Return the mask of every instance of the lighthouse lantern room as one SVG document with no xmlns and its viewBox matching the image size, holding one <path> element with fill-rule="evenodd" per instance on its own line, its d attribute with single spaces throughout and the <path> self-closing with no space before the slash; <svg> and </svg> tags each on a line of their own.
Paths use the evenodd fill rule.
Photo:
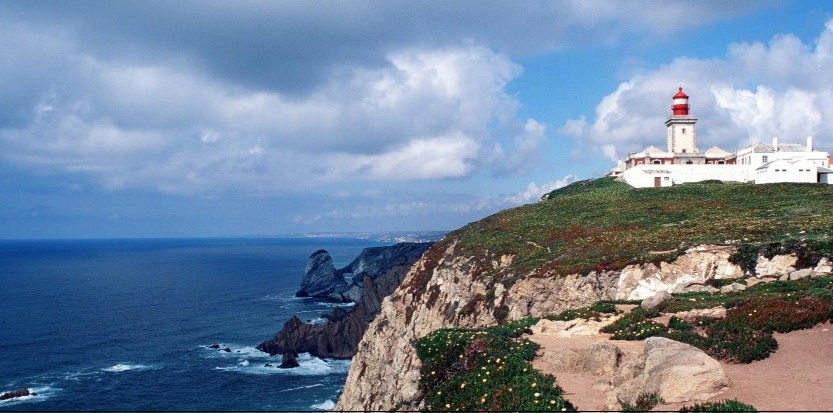
<svg viewBox="0 0 833 413">
<path fill-rule="evenodd" d="M 673 97 L 672 115 L 666 120 L 668 152 L 676 154 L 695 154 L 699 152 L 696 146 L 696 139 L 695 126 L 697 119 L 689 114 L 689 97 L 680 86 L 677 93 Z"/>
</svg>

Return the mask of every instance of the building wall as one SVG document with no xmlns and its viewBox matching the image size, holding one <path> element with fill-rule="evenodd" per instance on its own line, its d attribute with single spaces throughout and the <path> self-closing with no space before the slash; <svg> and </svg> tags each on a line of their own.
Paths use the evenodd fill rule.
<svg viewBox="0 0 833 413">
<path fill-rule="evenodd" d="M 623 172 L 622 176 L 629 185 L 640 188 L 654 187 L 654 178 L 658 176 L 662 178 L 662 186 L 678 185 L 678 184 L 711 180 L 746 182 L 751 180 L 751 169 L 741 165 L 707 165 L 703 164 L 697 165 L 673 164 L 675 165 L 640 165 L 629 169 Z M 666 181 L 665 177 L 671 178 Z"/>
<path fill-rule="evenodd" d="M 757 184 L 784 182 L 797 183 L 813 183 L 817 182 L 819 178 L 817 170 L 818 165 L 811 160 L 806 160 L 793 163 L 785 161 L 777 161 L 768 165 L 768 167 L 756 170 L 754 179 Z"/>
</svg>

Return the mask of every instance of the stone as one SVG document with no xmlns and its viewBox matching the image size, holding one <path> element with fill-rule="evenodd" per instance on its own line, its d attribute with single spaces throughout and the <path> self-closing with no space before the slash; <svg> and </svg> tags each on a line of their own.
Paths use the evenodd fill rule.
<svg viewBox="0 0 833 413">
<path fill-rule="evenodd" d="M 0 396 L 0 400 L 5 400 L 33 395 L 35 395 L 26 388 L 21 387 L 13 391 L 4 393 Z"/>
<path fill-rule="evenodd" d="M 230 353 L 231 351 L 232 350 L 228 347 L 225 348 L 221 351 L 224 351 Z"/>
<path fill-rule="evenodd" d="M 724 306 L 715 307 L 706 309 L 694 309 L 675 313 L 674 315 L 681 320 L 690 321 L 703 317 L 720 318 L 726 318 L 727 310 Z"/>
<path fill-rule="evenodd" d="M 617 299 L 642 300 L 662 291 L 674 292 L 680 285 L 704 284 L 708 279 L 719 279 L 740 278 L 745 275 L 738 265 L 730 262 L 729 258 L 734 251 L 734 246 L 701 245 L 689 249 L 672 263 L 663 262 L 658 265 L 652 264 L 641 264 L 628 266 L 622 270 L 618 285 Z"/>
<path fill-rule="evenodd" d="M 672 295 L 666 291 L 662 291 L 655 294 L 654 295 L 643 300 L 640 305 L 644 309 L 651 309 L 655 307 L 664 301 L 672 298 Z"/>
<path fill-rule="evenodd" d="M 703 401 L 718 395 L 731 383 L 719 362 L 710 357 L 700 350 L 692 346 L 662 337 L 651 337 L 645 340 L 644 365 L 641 374 L 621 387 L 617 396 L 620 402 L 633 403 L 640 394 L 655 394 L 668 403 Z"/>
<path fill-rule="evenodd" d="M 755 271 L 758 278 L 770 276 L 778 276 L 787 275 L 795 270 L 795 266 L 797 262 L 797 257 L 794 255 L 776 255 L 771 260 L 763 256 L 758 257 Z"/>
<path fill-rule="evenodd" d="M 820 259 L 818 263 L 814 269 L 816 272 L 823 273 L 833 273 L 833 263 L 826 257 L 824 257 Z"/>
<path fill-rule="evenodd" d="M 220 344 L 212 344 L 214 345 L 210 345 L 209 348 L 216 349 L 220 349 Z"/>
<path fill-rule="evenodd" d="M 794 271 L 789 274 L 789 280 L 799 280 L 805 278 L 814 278 L 818 276 L 818 274 L 815 270 L 804 268 L 806 269 L 802 269 Z"/>
<path fill-rule="evenodd" d="M 720 288 L 720 293 L 724 293 L 722 294 L 737 292 L 745 290 L 747 287 L 746 285 L 739 283 L 731 283 L 733 284 L 726 285 Z"/>
<path fill-rule="evenodd" d="M 617 370 L 618 364 L 622 356 L 622 351 L 615 345 L 606 341 L 593 344 L 584 351 L 584 356 L 582 359 L 582 370 L 597 375 L 608 375 L 612 374 Z"/>
<path fill-rule="evenodd" d="M 297 360 L 297 354 L 293 352 L 287 352 L 282 355 L 282 362 L 278 367 L 283 369 L 299 367 L 300 365 Z"/>
</svg>

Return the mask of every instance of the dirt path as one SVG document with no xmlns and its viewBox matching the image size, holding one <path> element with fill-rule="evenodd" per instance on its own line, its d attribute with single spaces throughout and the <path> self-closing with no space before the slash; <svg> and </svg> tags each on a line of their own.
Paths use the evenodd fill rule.
<svg viewBox="0 0 833 413">
<path fill-rule="evenodd" d="M 801 330 L 785 334 L 774 334 L 780 348 L 767 359 L 749 364 L 722 364 L 732 383 L 732 387 L 712 400 L 736 399 L 755 406 L 759 411 L 806 411 L 833 410 L 833 356 L 833 325 L 826 323 L 807 330 Z M 593 386 L 603 377 L 590 374 L 547 371 L 548 367 L 537 358 L 532 365 L 556 376 L 558 384 L 564 389 L 566 398 L 572 402 L 581 410 L 603 410 L 605 406 L 605 394 Z M 565 338 L 543 334 L 538 334 L 529 337 L 542 346 L 542 352 L 570 348 L 585 348 L 600 340 L 607 340 L 607 336 Z M 642 352 L 644 342 L 620 341 L 610 341 L 626 352 Z M 678 410 L 683 404 L 667 404 L 658 406 L 654 410 Z"/>
</svg>

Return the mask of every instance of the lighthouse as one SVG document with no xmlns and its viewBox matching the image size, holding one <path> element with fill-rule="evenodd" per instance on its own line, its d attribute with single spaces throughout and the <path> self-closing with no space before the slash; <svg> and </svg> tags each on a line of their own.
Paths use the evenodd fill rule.
<svg viewBox="0 0 833 413">
<path fill-rule="evenodd" d="M 689 97 L 683 90 L 682 86 L 680 86 L 677 93 L 673 97 L 672 114 L 665 122 L 667 129 L 667 140 L 668 152 L 675 154 L 693 154 L 699 152 L 696 146 L 696 139 L 695 126 L 697 119 L 689 114 Z"/>
</svg>

